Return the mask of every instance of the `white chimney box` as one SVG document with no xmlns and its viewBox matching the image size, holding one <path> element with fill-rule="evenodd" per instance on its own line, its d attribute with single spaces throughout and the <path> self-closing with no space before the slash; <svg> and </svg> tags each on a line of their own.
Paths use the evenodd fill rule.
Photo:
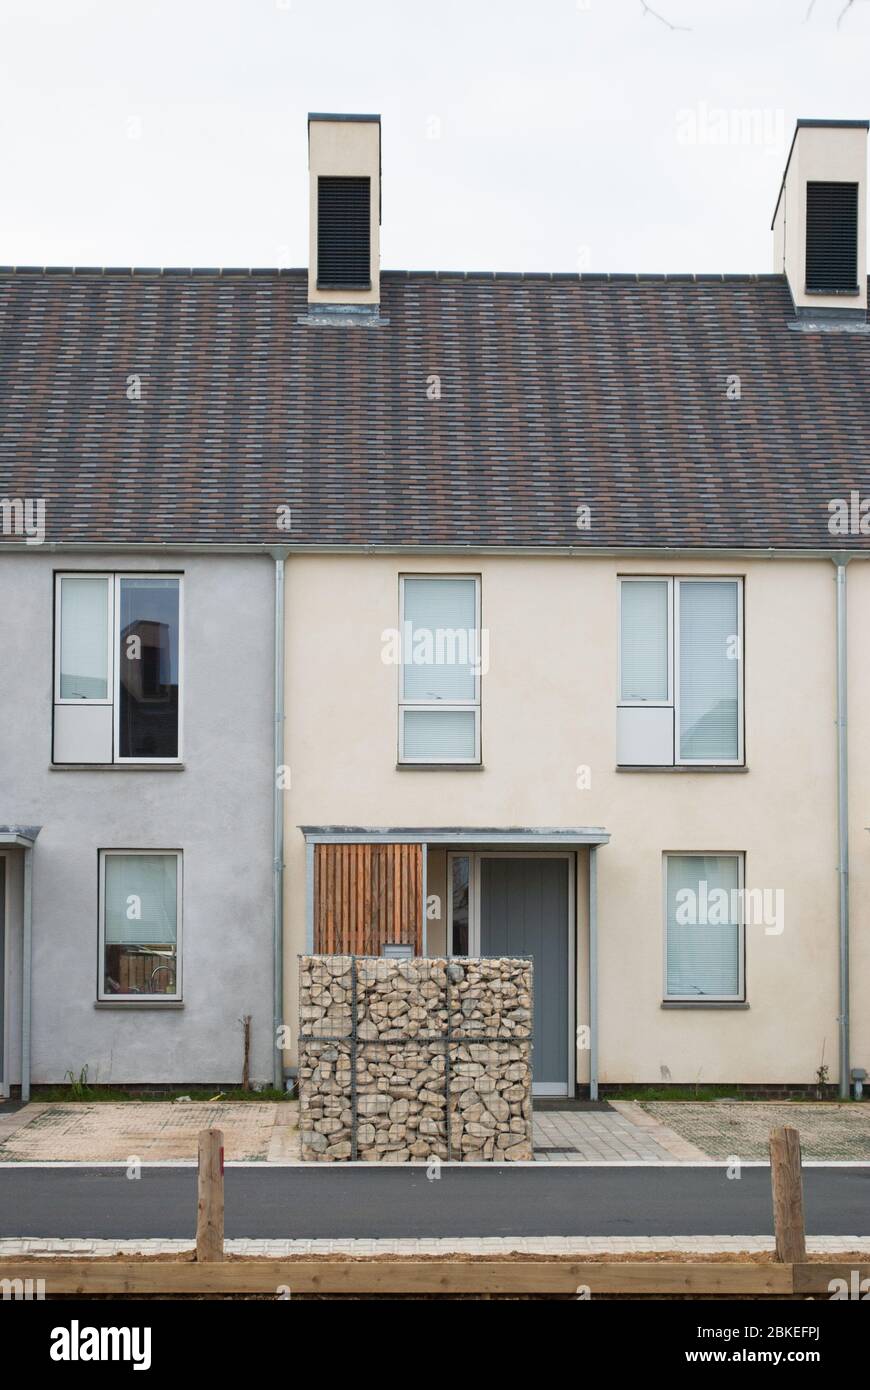
<svg viewBox="0 0 870 1390">
<path fill-rule="evenodd" d="M 867 307 L 866 221 L 867 195 L 867 120 L 813 120 L 801 119 L 797 122 L 771 226 L 774 234 L 774 271 L 785 273 L 798 317 L 865 319 Z"/>
<path fill-rule="evenodd" d="M 381 173 L 380 115 L 309 114 L 308 120 L 310 193 L 310 238 L 308 292 L 309 304 L 321 306 L 378 306 L 379 300 Z"/>
</svg>

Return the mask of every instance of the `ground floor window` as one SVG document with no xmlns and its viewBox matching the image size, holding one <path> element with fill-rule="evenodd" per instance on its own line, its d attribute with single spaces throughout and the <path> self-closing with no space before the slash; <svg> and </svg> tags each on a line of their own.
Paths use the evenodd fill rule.
<svg viewBox="0 0 870 1390">
<path fill-rule="evenodd" d="M 744 993 L 743 855 L 738 854 L 667 853 L 664 865 L 665 892 L 665 1000 L 743 1000 Z"/>
<path fill-rule="evenodd" d="M 181 851 L 102 850 L 100 854 L 100 964 L 99 999 L 139 998 L 144 995 L 181 999 L 180 956 L 181 922 L 182 862 Z"/>
</svg>

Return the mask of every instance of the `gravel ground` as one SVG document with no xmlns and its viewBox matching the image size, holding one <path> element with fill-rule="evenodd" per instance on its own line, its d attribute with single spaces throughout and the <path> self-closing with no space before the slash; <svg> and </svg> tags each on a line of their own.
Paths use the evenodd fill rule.
<svg viewBox="0 0 870 1390">
<path fill-rule="evenodd" d="M 821 1102 L 791 1103 L 726 1102 L 643 1102 L 643 1109 L 656 1119 L 699 1147 L 712 1158 L 724 1160 L 734 1155 L 743 1160 L 767 1159 L 769 1133 L 772 1128 L 786 1124 L 795 1125 L 801 1133 L 802 1153 L 805 1160 L 837 1160 L 870 1161 L 870 1104 L 844 1104 Z"/>
</svg>

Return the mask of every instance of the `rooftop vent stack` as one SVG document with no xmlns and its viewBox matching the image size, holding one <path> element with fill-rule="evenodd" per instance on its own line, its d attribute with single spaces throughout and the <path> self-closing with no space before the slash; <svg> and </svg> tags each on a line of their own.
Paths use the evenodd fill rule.
<svg viewBox="0 0 870 1390">
<path fill-rule="evenodd" d="M 320 306 L 378 306 L 379 298 L 381 174 L 380 115 L 309 114 L 308 121 L 310 190 L 310 237 L 308 303 Z"/>
<path fill-rule="evenodd" d="M 785 274 L 798 318 L 866 319 L 867 304 L 866 227 L 867 191 L 867 120 L 813 120 L 801 119 L 797 122 L 772 221 L 774 240 L 774 271 Z"/>
</svg>

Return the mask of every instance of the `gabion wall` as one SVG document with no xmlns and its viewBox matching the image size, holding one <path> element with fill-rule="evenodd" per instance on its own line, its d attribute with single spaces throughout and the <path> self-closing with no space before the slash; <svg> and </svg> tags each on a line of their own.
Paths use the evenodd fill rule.
<svg viewBox="0 0 870 1390">
<path fill-rule="evenodd" d="M 401 1162 L 429 1160 L 512 1161 L 532 1159 L 531 1104 L 532 964 L 525 958 L 398 959 L 345 956 L 302 956 L 300 974 L 300 1123 L 303 1159 L 331 1161 L 359 1160 Z"/>
</svg>

